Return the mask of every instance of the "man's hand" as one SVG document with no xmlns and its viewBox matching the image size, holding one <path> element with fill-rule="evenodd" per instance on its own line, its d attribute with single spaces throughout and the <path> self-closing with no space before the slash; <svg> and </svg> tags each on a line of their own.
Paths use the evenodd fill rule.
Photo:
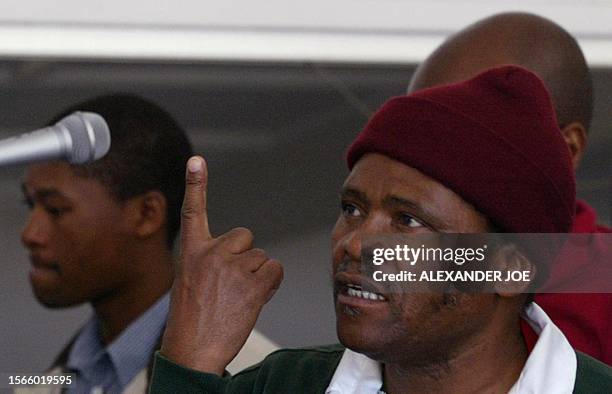
<svg viewBox="0 0 612 394">
<path fill-rule="evenodd" d="M 173 361 L 193 369 L 221 375 L 226 367 L 243 346 L 255 324 L 262 307 L 273 295 L 282 281 L 283 269 L 278 261 L 270 259 L 263 250 L 253 248 L 253 234 L 245 228 L 236 228 L 216 238 L 211 235 L 208 224 L 206 196 L 208 175 L 205 161 L 200 157 L 192 157 L 187 163 L 186 188 L 182 211 L 181 244 L 181 254 L 172 290 L 169 316 L 161 350 L 162 354 Z"/>
</svg>

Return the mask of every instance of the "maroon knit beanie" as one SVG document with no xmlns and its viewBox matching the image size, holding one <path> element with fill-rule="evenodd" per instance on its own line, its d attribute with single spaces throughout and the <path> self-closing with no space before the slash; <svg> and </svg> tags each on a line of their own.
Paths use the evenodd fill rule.
<svg viewBox="0 0 612 394">
<path fill-rule="evenodd" d="M 472 79 L 460 83 L 431 88 L 388 100 L 376 113 L 348 149 L 347 160 L 350 170 L 364 154 L 376 152 L 406 164 L 435 179 L 459 195 L 487 217 L 504 232 L 525 233 L 561 233 L 570 231 L 573 219 L 575 200 L 575 181 L 569 151 L 559 130 L 550 97 L 542 81 L 533 73 L 517 66 L 502 66 L 484 72 Z"/>
</svg>

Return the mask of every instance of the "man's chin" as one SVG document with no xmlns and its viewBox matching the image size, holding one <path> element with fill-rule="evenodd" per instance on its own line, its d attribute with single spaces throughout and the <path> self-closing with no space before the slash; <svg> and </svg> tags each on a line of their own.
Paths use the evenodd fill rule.
<svg viewBox="0 0 612 394">
<path fill-rule="evenodd" d="M 365 355 L 372 359 L 379 360 L 380 356 L 387 344 L 389 338 L 385 338 L 384 327 L 369 327 L 369 325 L 362 325 L 352 321 L 347 322 L 341 319 L 337 321 L 337 335 L 339 340 L 342 345 L 351 350 Z"/>
<path fill-rule="evenodd" d="M 39 289 L 33 288 L 34 295 L 37 301 L 42 305 L 47 308 L 52 309 L 59 309 L 71 307 L 76 306 L 83 302 L 67 299 L 57 294 L 53 294 Z"/>
<path fill-rule="evenodd" d="M 339 334 L 338 336 L 341 344 L 348 349 L 353 351 L 364 355 L 373 360 L 384 363 L 386 357 L 384 356 L 385 352 L 385 343 L 378 343 L 362 338 L 346 337 Z"/>
</svg>

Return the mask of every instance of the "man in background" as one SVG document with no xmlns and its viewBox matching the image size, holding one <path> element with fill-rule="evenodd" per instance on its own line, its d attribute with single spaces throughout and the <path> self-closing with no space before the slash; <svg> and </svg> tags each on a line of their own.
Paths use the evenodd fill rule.
<svg viewBox="0 0 612 394">
<path fill-rule="evenodd" d="M 522 13 L 503 13 L 486 18 L 467 27 L 450 37 L 417 68 L 408 88 L 408 94 L 421 89 L 465 80 L 491 67 L 506 64 L 515 64 L 528 68 L 542 78 L 551 94 L 559 127 L 571 154 L 573 168 L 577 169 L 585 151 L 592 116 L 593 92 L 591 77 L 583 54 L 576 40 L 564 29 L 551 21 L 535 15 Z M 612 365 L 612 296 L 608 294 L 551 294 L 538 294 L 536 301 L 562 330 L 574 347 L 607 363 Z M 611 232 L 611 229 L 597 223 L 596 213 L 586 202 L 577 200 L 573 232 L 586 233 Z M 574 261 L 568 258 L 565 264 L 572 264 L 571 274 L 585 269 L 586 261 Z M 551 272 L 551 286 L 566 279 L 559 272 Z M 548 147 L 542 146 L 542 154 L 548 154 Z"/>
<path fill-rule="evenodd" d="M 173 245 L 180 226 L 180 210 L 185 188 L 184 166 L 193 151 L 185 132 L 167 112 L 151 102 L 132 95 L 116 94 L 99 97 L 76 105 L 58 115 L 51 124 L 74 111 L 90 111 L 103 115 L 110 129 L 112 142 L 109 153 L 102 159 L 90 164 L 78 166 L 58 161 L 32 165 L 27 170 L 23 190 L 30 208 L 30 215 L 22 234 L 22 241 L 29 252 L 32 265 L 30 280 L 34 294 L 40 303 L 50 308 L 63 308 L 88 303 L 93 307 L 94 315 L 79 331 L 53 364 L 52 373 L 76 373 L 76 384 L 68 390 L 75 392 L 146 392 L 152 355 L 159 347 L 168 312 L 169 293 L 173 280 Z M 257 361 L 275 348 L 265 341 L 244 350 L 251 358 L 248 362 Z"/>
</svg>

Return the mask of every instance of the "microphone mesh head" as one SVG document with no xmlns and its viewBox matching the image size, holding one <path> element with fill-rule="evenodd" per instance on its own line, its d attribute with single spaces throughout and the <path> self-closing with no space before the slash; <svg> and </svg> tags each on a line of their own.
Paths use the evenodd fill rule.
<svg viewBox="0 0 612 394">
<path fill-rule="evenodd" d="M 70 148 L 67 153 L 67 158 L 70 163 L 75 164 L 83 164 L 97 160 L 101 158 L 109 151 L 111 142 L 109 129 L 107 124 L 103 117 L 98 114 L 91 112 L 75 112 L 59 121 L 56 126 L 67 130 L 71 140 Z"/>
</svg>

